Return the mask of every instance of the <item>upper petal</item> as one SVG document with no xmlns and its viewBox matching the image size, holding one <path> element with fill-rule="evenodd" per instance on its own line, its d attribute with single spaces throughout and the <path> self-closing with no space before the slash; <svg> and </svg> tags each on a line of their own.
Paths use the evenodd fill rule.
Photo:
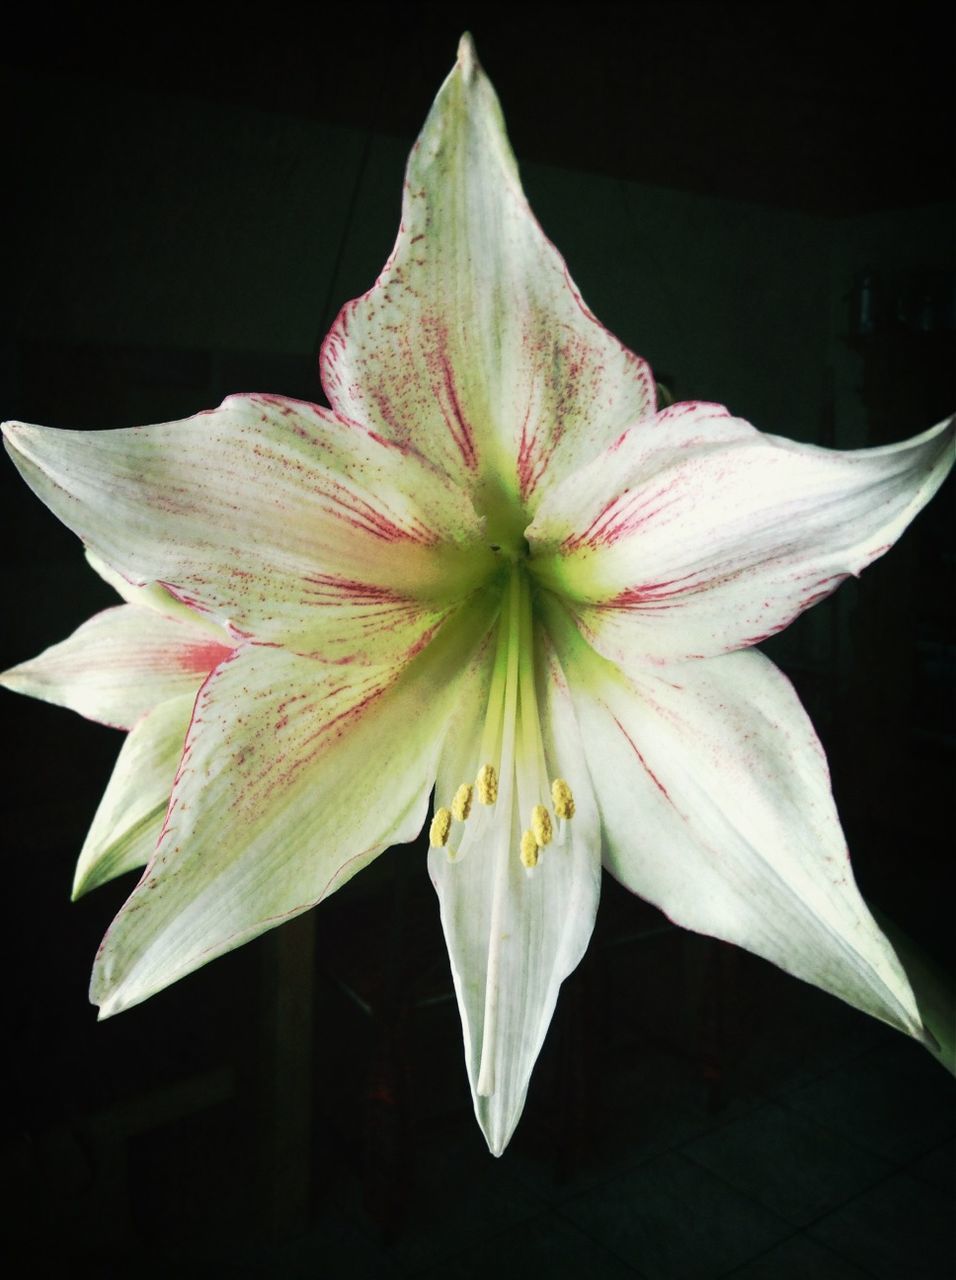
<svg viewBox="0 0 956 1280">
<path fill-rule="evenodd" d="M 532 875 L 527 875 L 517 855 L 521 826 L 505 819 L 507 832 L 497 832 L 486 811 L 470 821 L 485 820 L 485 837 L 463 857 L 450 862 L 444 848 L 429 851 L 429 871 L 439 897 L 442 920 L 463 1028 L 466 1064 L 477 1117 L 492 1153 L 499 1156 L 509 1141 L 523 1109 L 531 1074 L 552 1018 L 561 983 L 580 962 L 593 931 L 600 889 L 600 837 L 597 812 L 569 693 L 551 646 L 539 637 L 538 684 L 546 762 L 551 776 L 572 780 L 576 811 L 563 841 L 548 845 Z M 479 748 L 488 695 L 487 667 L 482 681 L 472 684 L 469 697 L 460 701 L 449 732 L 436 785 L 437 803 L 448 805 L 460 783 L 473 780 L 480 765 Z M 493 1093 L 481 1096 L 478 1088 L 485 1037 L 493 1034 Z M 497 1024 L 492 1034 L 487 1021 L 489 960 L 493 945 L 496 949 L 494 1014 Z M 502 893 L 495 916 L 497 838 L 507 838 Z"/>
<path fill-rule="evenodd" d="M 524 197 L 495 92 L 477 62 L 470 38 L 464 37 L 456 65 L 438 95 L 408 162 L 400 230 L 392 255 L 371 291 L 344 307 L 321 349 L 323 389 L 337 413 L 370 425 L 395 442 L 410 442 L 467 486 L 488 486 L 482 501 L 493 507 L 498 488 L 533 508 L 546 488 L 581 464 L 629 424 L 654 408 L 654 384 L 647 367 L 601 326 L 582 301 L 559 254 L 543 234 Z"/>
<path fill-rule="evenodd" d="M 844 453 L 764 435 L 712 405 L 680 405 L 631 431 L 548 497 L 527 533 L 540 579 L 569 600 L 584 634 L 607 656 L 628 661 L 643 658 L 675 660 L 717 654 L 756 643 L 786 626 L 800 612 L 831 592 L 847 575 L 855 574 L 888 549 L 941 485 L 953 462 L 954 418 L 897 445 Z"/>
<path fill-rule="evenodd" d="M 11 690 L 67 707 L 91 719 L 120 728 L 131 728 L 143 715 L 162 702 L 186 694 L 194 696 L 205 676 L 232 652 L 223 632 L 218 639 L 207 627 L 187 618 L 169 617 L 132 605 L 122 605 L 102 611 L 81 625 L 69 638 L 52 646 L 38 656 L 0 674 L 0 683 Z"/>
<path fill-rule="evenodd" d="M 139 1002 L 207 962 L 319 902 L 389 845 L 411 839 L 423 822 L 446 723 L 473 650 L 487 624 L 484 601 L 472 601 L 410 665 L 329 665 L 269 646 L 244 645 L 208 679 L 198 697 L 160 841 L 142 881 L 110 927 L 96 960 L 90 994 L 104 1018 Z"/>
<path fill-rule="evenodd" d="M 444 475 L 407 448 L 340 421 L 319 407 L 265 395 L 229 397 L 219 409 L 179 422 L 125 430 L 74 433 L 14 423 L 3 427 L 10 453 L 30 486 L 103 560 L 133 583 L 166 585 L 179 600 L 244 633 L 337 660 L 347 657 L 391 658 L 422 642 L 452 603 L 467 594 L 486 571 L 492 554 L 473 547 L 482 527 L 467 497 Z"/>
<path fill-rule="evenodd" d="M 677 924 L 736 943 L 909 1034 L 922 1038 L 922 1023 L 904 970 L 857 891 L 830 788 L 825 758 L 812 727 L 786 678 L 756 649 L 700 661 L 623 672 L 590 650 L 553 608 L 548 615 L 569 675 L 603 825 L 606 866 L 622 883 L 666 912 Z"/>
</svg>

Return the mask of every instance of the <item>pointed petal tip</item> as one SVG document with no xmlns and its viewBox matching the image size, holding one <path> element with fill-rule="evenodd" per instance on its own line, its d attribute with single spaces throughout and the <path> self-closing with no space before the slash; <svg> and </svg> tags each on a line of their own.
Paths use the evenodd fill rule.
<svg viewBox="0 0 956 1280">
<path fill-rule="evenodd" d="M 520 1114 L 508 1128 L 504 1129 L 499 1123 L 495 1123 L 489 1116 L 482 1115 L 480 1107 L 476 1106 L 476 1117 L 489 1153 L 496 1158 L 500 1158 L 508 1146 L 515 1131 Z"/>
<path fill-rule="evenodd" d="M 0 435 L 2 435 L 4 447 L 8 453 L 12 455 L 18 449 L 17 440 L 17 433 L 22 424 L 15 421 L 6 421 L 0 424 Z"/>
<path fill-rule="evenodd" d="M 82 876 L 76 875 L 73 882 L 70 893 L 70 899 L 71 903 L 76 903 L 92 889 L 96 887 L 100 882 L 88 874 Z"/>
<path fill-rule="evenodd" d="M 465 31 L 460 38 L 457 50 L 457 65 L 465 82 L 469 83 L 474 76 L 479 66 L 473 39 L 470 32 Z"/>
<path fill-rule="evenodd" d="M 895 445 L 883 446 L 889 451 L 902 448 L 911 447 L 939 439 L 943 448 L 952 455 L 951 464 L 956 455 L 956 414 L 951 414 L 924 431 Z"/>
<path fill-rule="evenodd" d="M 143 1001 L 147 996 L 135 997 L 131 1000 L 124 997 L 121 984 L 110 989 L 104 980 L 100 968 L 99 958 L 96 959 L 91 976 L 89 991 L 89 1002 L 98 1007 L 97 1022 L 104 1021 Z"/>
<path fill-rule="evenodd" d="M 932 1053 L 937 1054 L 941 1052 L 942 1047 L 938 1039 L 929 1028 L 923 1024 L 917 1038 L 922 1045 Z"/>
<path fill-rule="evenodd" d="M 3 438 L 5 446 L 8 452 L 22 452 L 26 440 L 38 429 L 31 424 L 16 420 L 10 420 L 0 423 L 0 432 Z"/>
<path fill-rule="evenodd" d="M 99 992 L 95 990 L 95 968 L 94 974 L 91 980 L 89 995 L 89 1002 L 97 1008 L 97 1022 L 105 1021 L 117 1011 L 113 1004 L 110 1000 L 101 998 Z"/>
<path fill-rule="evenodd" d="M 0 687 L 4 688 L 13 693 L 23 696 L 39 698 L 45 701 L 51 701 L 53 705 L 60 705 L 44 696 L 44 691 L 37 686 L 42 686 L 42 677 L 38 682 L 34 662 L 29 659 L 20 664 L 0 673 Z"/>
</svg>

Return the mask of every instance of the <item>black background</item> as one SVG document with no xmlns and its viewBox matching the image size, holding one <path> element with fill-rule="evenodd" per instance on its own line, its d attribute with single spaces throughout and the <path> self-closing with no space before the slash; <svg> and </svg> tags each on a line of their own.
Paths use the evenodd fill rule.
<svg viewBox="0 0 956 1280">
<path fill-rule="evenodd" d="M 338 305 L 370 281 L 332 244 L 327 295 L 315 298 L 311 352 L 270 343 L 143 343 L 149 309 L 190 294 L 185 282 L 158 299 L 135 274 L 119 282 L 104 260 L 104 287 L 124 311 L 115 332 L 85 337 L 69 303 L 77 257 L 123 236 L 122 261 L 156 242 L 157 198 L 166 214 L 192 199 L 190 174 L 171 164 L 138 201 L 121 187 L 141 168 L 86 167 L 69 124 L 76 101 L 93 95 L 101 105 L 90 153 L 116 157 L 135 142 L 123 109 L 131 92 L 181 122 L 213 105 L 265 121 L 286 116 L 411 143 L 466 25 L 500 94 L 518 159 L 835 220 L 953 199 L 952 31 L 933 5 L 835 7 L 649 4 L 522 8 L 506 19 L 469 7 L 347 5 L 330 16 L 276 6 L 225 15 L 156 9 L 110 20 L 75 5 L 22 14 L 5 51 L 8 305 L 2 327 L 2 416 L 74 427 L 119 426 L 195 412 L 230 390 L 262 389 L 319 399 L 313 356 Z M 90 964 L 98 940 L 135 878 L 68 904 L 72 864 L 115 755 L 118 735 L 58 709 L 5 695 L 6 1113 L 2 1142 L 18 1256 L 32 1266 L 62 1250 L 94 1267 L 132 1273 L 214 1257 L 227 1240 L 234 1270 L 248 1239 L 265 1274 L 298 1274 L 283 1248 L 351 1193 L 348 1231 L 395 1250 L 427 1217 L 436 1143 L 507 1177 L 466 1131 L 470 1107 L 438 922 L 419 847 L 396 851 L 317 914 L 314 1065 L 308 1204 L 271 1203 L 269 1130 L 281 1105 L 282 1036 L 268 1029 L 283 964 L 301 964 L 313 943 L 307 930 L 286 954 L 264 937 L 125 1016 L 98 1026 L 85 994 Z M 860 583 L 849 622 L 852 678 L 790 670 L 815 717 L 830 758 L 837 797 L 863 890 L 941 962 L 951 963 L 952 483 L 908 539 L 901 569 L 877 564 Z M 663 1051 L 706 1092 L 747 1093 L 747 1061 L 759 1061 L 780 998 L 798 1002 L 787 1032 L 790 1057 L 812 1052 L 820 1005 L 807 1011 L 764 966 L 675 940 L 655 913 L 608 885 L 591 968 L 569 986 L 535 1081 L 515 1156 L 552 1177 L 579 1177 L 614 1140 L 615 1112 L 601 1103 L 601 1084 L 628 1055 Z M 38 652 L 112 599 L 84 567 L 74 540 L 29 494 L 9 466 L 3 475 L 5 666 Z M 952 403 L 951 332 L 920 339 L 891 327 L 863 356 L 862 400 L 873 444 L 919 431 Z M 169 270 L 195 280 L 196 244 L 170 248 Z M 358 259 L 374 273 L 394 233 L 374 231 Z M 243 332 L 254 333 L 262 308 L 250 290 Z M 270 248 L 252 226 L 249 251 L 261 266 Z M 682 398 L 709 394 L 668 368 Z M 627 331 L 626 340 L 653 358 L 653 338 Z M 480 1228 L 494 1235 L 509 1219 L 489 1210 Z M 221 138 L 211 139 L 210 166 L 225 164 Z M 367 1018 L 345 991 L 358 993 L 379 1012 Z M 386 1254 L 387 1263 L 417 1273 L 402 1253 Z M 119 194 L 125 223 L 109 222 Z M 109 232 L 83 237 L 102 216 Z"/>
</svg>

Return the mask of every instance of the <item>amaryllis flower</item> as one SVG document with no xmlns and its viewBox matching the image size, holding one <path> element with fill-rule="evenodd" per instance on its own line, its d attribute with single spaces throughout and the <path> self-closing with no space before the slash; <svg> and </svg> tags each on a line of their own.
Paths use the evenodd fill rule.
<svg viewBox="0 0 956 1280">
<path fill-rule="evenodd" d="M 226 951 L 320 902 L 389 846 L 417 835 L 436 789 L 429 862 L 451 959 L 475 1109 L 492 1152 L 501 1153 L 515 1127 L 561 983 L 586 950 L 597 910 L 601 867 L 684 926 L 736 943 L 915 1037 L 925 1036 L 908 978 L 856 890 L 821 748 L 788 680 L 753 647 L 884 552 L 934 493 L 952 463 L 952 422 L 893 447 L 842 454 L 765 435 L 715 404 L 679 404 L 657 412 L 651 371 L 595 321 L 527 206 L 494 94 L 466 37 L 409 160 L 399 240 L 374 288 L 343 308 L 321 351 L 321 376 L 330 409 L 267 395 L 241 395 L 194 419 L 139 429 L 82 433 L 8 424 L 8 448 L 30 486 L 100 559 L 135 588 L 153 586 L 220 629 L 212 652 L 183 674 L 187 683 L 212 666 L 196 697 L 163 824 L 143 878 L 109 930 L 95 962 L 91 995 L 105 1017 L 132 1006 Z"/>
</svg>

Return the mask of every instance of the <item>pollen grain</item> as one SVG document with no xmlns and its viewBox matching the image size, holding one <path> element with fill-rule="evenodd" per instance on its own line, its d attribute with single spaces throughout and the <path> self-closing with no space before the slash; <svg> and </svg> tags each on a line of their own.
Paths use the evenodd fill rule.
<svg viewBox="0 0 956 1280">
<path fill-rule="evenodd" d="M 451 827 L 452 813 L 447 807 L 440 807 L 435 812 L 429 830 L 429 837 L 430 845 L 435 848 L 447 846 Z"/>
<path fill-rule="evenodd" d="M 573 818 L 575 811 L 575 804 L 570 785 L 563 779 L 557 778 L 552 781 L 551 790 L 555 815 L 560 819 L 566 820 Z"/>
<path fill-rule="evenodd" d="M 473 789 L 471 784 L 463 783 L 458 788 L 452 801 L 451 812 L 453 818 L 462 822 L 468 819 L 472 807 Z"/>
<path fill-rule="evenodd" d="M 485 764 L 480 769 L 476 780 L 475 787 L 480 803 L 487 807 L 496 803 L 498 791 L 498 779 L 495 767 L 491 764 Z"/>
<path fill-rule="evenodd" d="M 536 843 L 539 847 L 543 847 L 550 843 L 553 837 L 553 830 L 550 815 L 546 807 L 540 803 L 533 807 L 531 817 L 531 830 Z"/>
</svg>

